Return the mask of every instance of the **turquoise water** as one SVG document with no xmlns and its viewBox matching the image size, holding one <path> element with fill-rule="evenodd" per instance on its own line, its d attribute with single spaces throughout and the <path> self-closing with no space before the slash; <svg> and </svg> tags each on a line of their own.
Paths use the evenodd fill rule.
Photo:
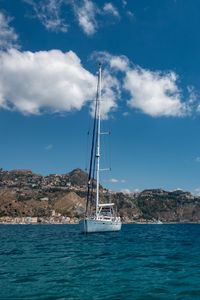
<svg viewBox="0 0 200 300">
<path fill-rule="evenodd" d="M 121 232 L 84 235 L 79 233 L 79 225 L 0 225 L 1 242 L 0 247 L 0 299 L 105 299 L 138 299 L 142 300 L 171 299 L 189 300 L 200 299 L 200 225 L 124 225 Z"/>
</svg>

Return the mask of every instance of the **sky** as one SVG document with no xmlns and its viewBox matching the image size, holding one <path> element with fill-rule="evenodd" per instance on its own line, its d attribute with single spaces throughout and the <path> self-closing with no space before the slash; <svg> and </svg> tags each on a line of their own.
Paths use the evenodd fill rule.
<svg viewBox="0 0 200 300">
<path fill-rule="evenodd" d="M 102 161 L 103 167 L 111 166 L 111 172 L 101 173 L 101 183 L 106 187 L 115 191 L 133 192 L 151 188 L 160 188 L 168 190 L 182 189 L 196 194 L 200 193 L 200 41 L 200 2 L 196 0 L 191 1 L 179 0 L 115 0 L 109 1 L 73 0 L 0 0 L 0 167 L 6 170 L 17 169 L 30 169 L 34 172 L 45 175 L 55 173 L 66 173 L 76 168 L 86 168 L 88 157 L 88 140 L 87 133 L 91 128 L 97 78 L 98 62 L 101 61 L 103 67 L 102 82 L 102 128 L 111 131 L 108 141 L 104 139 L 109 158 Z"/>
</svg>

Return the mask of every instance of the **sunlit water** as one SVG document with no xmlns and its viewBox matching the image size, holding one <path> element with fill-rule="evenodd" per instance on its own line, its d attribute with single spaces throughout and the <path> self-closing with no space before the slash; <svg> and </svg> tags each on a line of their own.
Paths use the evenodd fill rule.
<svg viewBox="0 0 200 300">
<path fill-rule="evenodd" d="M 200 225 L 123 225 L 121 232 L 84 235 L 80 233 L 79 225 L 0 225 L 0 235 L 1 239 L 0 250 L 0 299 L 121 299 L 139 299 L 143 300 L 170 299 L 190 300 L 195 299 L 200 299 Z"/>
</svg>

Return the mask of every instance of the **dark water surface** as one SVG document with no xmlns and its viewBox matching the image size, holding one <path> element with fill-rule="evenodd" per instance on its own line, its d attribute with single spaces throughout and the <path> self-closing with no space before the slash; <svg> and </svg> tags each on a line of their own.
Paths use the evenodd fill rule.
<svg viewBox="0 0 200 300">
<path fill-rule="evenodd" d="M 142 300 L 173 299 L 187 300 L 200 299 L 200 225 L 123 225 L 122 232 L 84 235 L 80 233 L 79 225 L 0 225 L 0 299 L 88 299 L 138 299 Z"/>
</svg>

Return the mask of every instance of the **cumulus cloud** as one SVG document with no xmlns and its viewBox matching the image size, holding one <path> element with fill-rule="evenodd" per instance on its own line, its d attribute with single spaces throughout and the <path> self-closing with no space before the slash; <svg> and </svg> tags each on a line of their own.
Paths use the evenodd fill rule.
<svg viewBox="0 0 200 300">
<path fill-rule="evenodd" d="M 135 69 L 127 70 L 124 81 L 124 88 L 131 94 L 131 98 L 128 102 L 129 106 L 140 110 L 145 113 L 150 115 L 154 117 L 159 116 L 183 116 L 186 112 L 186 107 L 184 103 L 182 103 L 180 91 L 176 83 L 177 79 L 177 75 L 172 71 L 167 73 L 155 72 L 137 67 Z"/>
<path fill-rule="evenodd" d="M 24 0 L 24 2 L 32 6 L 32 7 L 34 11 L 35 15 L 45 27 L 47 29 L 51 31 L 59 32 L 67 32 L 68 28 L 68 26 L 65 21 L 61 16 L 61 7 L 65 1 L 61 0 Z"/>
<path fill-rule="evenodd" d="M 114 69 L 126 72 L 127 68 L 128 70 L 129 60 L 126 58 L 128 57 L 122 56 L 110 56 L 109 54 L 109 60 L 111 68 L 115 68 Z"/>
<path fill-rule="evenodd" d="M 144 113 L 154 117 L 165 116 L 178 116 L 178 117 L 186 115 L 189 111 L 189 105 L 182 101 L 181 91 L 178 86 L 177 83 L 178 76 L 175 72 L 171 71 L 166 72 L 154 71 L 142 68 L 130 62 L 128 58 L 124 56 L 113 56 L 108 53 L 104 52 L 100 52 L 99 56 L 102 60 L 110 65 L 111 70 L 118 71 L 122 72 L 122 84 L 123 88 L 130 96 L 127 102 L 130 108 L 134 108 Z"/>
<path fill-rule="evenodd" d="M 12 20 L 11 18 L 6 16 L 4 13 L 0 12 L 0 50 L 4 50 L 15 47 L 18 48 L 19 48 L 18 41 L 18 36 L 13 27 L 10 26 L 10 24 Z"/>
<path fill-rule="evenodd" d="M 59 50 L 32 52 L 29 51 L 21 52 L 15 49 L 12 49 L 7 52 L 0 52 L 0 107 L 17 110 L 25 114 L 39 114 L 45 112 L 63 112 L 76 110 L 80 110 L 83 106 L 89 102 L 92 107 L 96 93 L 97 77 L 83 67 L 79 58 L 73 51 L 65 53 Z M 104 70 L 103 72 L 102 111 L 102 118 L 106 118 L 109 112 L 116 108 L 117 104 L 119 89 L 117 79 Z"/>
<path fill-rule="evenodd" d="M 115 71 L 119 71 L 126 72 L 129 68 L 130 62 L 128 58 L 124 55 L 115 56 L 105 51 L 94 51 L 91 56 L 91 59 L 95 59 L 99 61 L 104 65 L 110 66 L 112 72 L 112 68 Z"/>
<path fill-rule="evenodd" d="M 89 102 L 92 115 L 94 111 L 94 102 L 96 90 L 97 80 L 96 76 L 83 67 L 79 58 L 72 50 L 66 53 L 57 50 L 33 52 L 27 51 L 21 52 L 16 49 L 10 49 L 8 52 L 0 51 L 0 107 L 7 109 L 14 109 L 26 114 L 39 114 L 45 112 L 67 112 L 75 110 L 79 110 Z M 109 67 L 103 68 L 102 93 L 102 104 L 101 115 L 103 119 L 108 118 L 109 113 L 117 109 L 119 99 L 124 98 L 130 107 L 138 110 L 146 114 L 154 117 L 167 116 L 183 116 L 187 114 L 189 104 L 186 105 L 181 98 L 181 92 L 177 84 L 177 76 L 173 71 L 166 72 L 157 72 L 144 69 L 134 65 L 124 56 L 113 56 L 107 53 L 100 53 L 99 57 Z"/>
<path fill-rule="evenodd" d="M 116 110 L 117 108 L 117 102 L 120 97 L 120 87 L 119 82 L 116 77 L 112 76 L 105 70 L 104 71 L 103 75 L 102 88 L 102 95 L 101 100 L 102 98 L 101 107 L 101 119 L 108 119 L 109 115 L 109 113 Z M 91 115 L 94 116 L 95 107 L 95 103 L 94 100 L 91 104 L 90 109 L 91 107 Z"/>
<path fill-rule="evenodd" d="M 101 117 L 104 119 L 108 118 L 108 112 L 110 112 L 116 110 L 117 106 L 117 102 L 120 97 L 120 84 L 118 80 L 115 76 L 113 76 L 105 69 L 103 72 L 102 91 L 102 98 L 101 113 Z"/>
<path fill-rule="evenodd" d="M 23 52 L 13 49 L 9 51 L 0 53 L 0 67 L 1 71 L 0 76 L 0 106 L 16 109 L 26 114 L 37 114 L 44 110 L 56 112 L 76 110 L 80 110 L 85 103 L 94 97 L 96 80 L 95 77 L 82 66 L 80 60 L 76 54 L 71 51 L 64 53 L 58 50 L 31 52 L 29 51 Z"/>
</svg>

